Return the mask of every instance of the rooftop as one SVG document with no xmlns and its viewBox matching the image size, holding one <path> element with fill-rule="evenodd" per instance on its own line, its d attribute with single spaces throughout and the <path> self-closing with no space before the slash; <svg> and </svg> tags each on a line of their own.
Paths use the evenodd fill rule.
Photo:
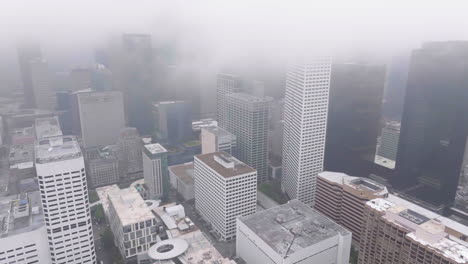
<svg viewBox="0 0 468 264">
<path fill-rule="evenodd" d="M 228 131 L 222 128 L 215 126 L 209 126 L 207 127 L 203 127 L 202 129 L 211 133 L 219 137 L 223 137 L 228 136 L 235 137 L 235 135 Z"/>
<path fill-rule="evenodd" d="M 454 230 L 462 234 L 467 235 L 468 227 L 430 211 L 394 195 L 390 195 L 387 199 L 378 198 L 367 202 L 367 205 L 374 209 L 384 213 L 384 218 L 390 221 L 394 221 L 400 225 L 408 225 L 410 230 L 416 230 L 413 232 L 409 232 L 406 236 L 440 253 L 446 257 L 453 260 L 458 263 L 465 263 L 468 259 L 468 246 L 460 240 L 454 240 L 447 232 L 447 228 Z"/>
<path fill-rule="evenodd" d="M 47 138 L 57 136 L 62 136 L 63 134 L 61 129 L 60 126 L 59 120 L 57 116 L 52 117 L 38 118 L 35 121 L 35 126 L 36 138 L 39 140 L 45 138 Z"/>
<path fill-rule="evenodd" d="M 187 163 L 181 164 L 168 167 L 168 170 L 171 172 L 178 178 L 187 185 L 192 185 L 194 184 L 194 180 L 193 176 L 194 166 L 193 162 L 189 162 Z"/>
<path fill-rule="evenodd" d="M 56 137 L 52 137 L 45 139 L 39 140 L 35 147 L 36 159 L 36 163 L 43 164 L 41 163 L 46 163 L 72 159 L 76 158 L 81 157 L 81 150 L 79 145 L 74 136 L 60 136 Z"/>
<path fill-rule="evenodd" d="M 155 216 L 148 207 L 148 206 L 138 192 L 136 192 L 129 188 L 125 189 L 122 189 L 109 192 L 108 195 L 109 201 L 113 206 L 119 218 L 122 225 L 124 226 L 148 220 L 155 218 Z"/>
<path fill-rule="evenodd" d="M 118 146 L 116 145 L 107 145 L 109 146 L 105 146 L 89 148 L 85 150 L 86 154 L 86 158 L 88 161 L 103 160 L 114 160 L 118 158 L 117 156 Z"/>
<path fill-rule="evenodd" d="M 17 169 L 30 168 L 34 166 L 34 145 L 32 144 L 23 144 L 19 145 L 12 145 L 10 148 L 9 159 L 10 169 L 14 169 L 15 168 Z"/>
<path fill-rule="evenodd" d="M 43 216 L 39 191 L 26 193 L 0 198 L 0 236 L 1 238 L 15 235 L 36 230 L 44 225 L 44 220 Z"/>
<path fill-rule="evenodd" d="M 153 155 L 167 152 L 167 151 L 163 146 L 158 143 L 153 143 L 155 144 L 148 144 L 144 145 L 145 149 L 151 154 L 153 154 Z"/>
<path fill-rule="evenodd" d="M 319 173 L 319 177 L 326 179 L 326 180 L 340 184 L 344 184 L 353 188 L 357 190 L 365 190 L 372 193 L 376 195 L 383 195 L 388 193 L 387 188 L 383 185 L 372 180 L 367 178 L 350 176 L 344 173 L 333 172 L 327 171 Z"/>
<path fill-rule="evenodd" d="M 286 204 L 280 205 L 254 214 L 249 216 L 238 218 L 243 223 L 258 236 L 276 252 L 285 258 L 294 253 L 300 251 L 321 241 L 339 235 L 345 235 L 350 234 L 350 232 L 313 209 L 298 200 L 291 200 Z"/>
<path fill-rule="evenodd" d="M 224 152 L 214 152 L 212 153 L 202 154 L 194 157 L 199 160 L 215 171 L 220 175 L 226 178 L 242 175 L 244 174 L 256 172 L 255 169 L 243 163 L 232 156 Z M 225 162 L 225 164 L 220 163 L 220 160 Z"/>
</svg>

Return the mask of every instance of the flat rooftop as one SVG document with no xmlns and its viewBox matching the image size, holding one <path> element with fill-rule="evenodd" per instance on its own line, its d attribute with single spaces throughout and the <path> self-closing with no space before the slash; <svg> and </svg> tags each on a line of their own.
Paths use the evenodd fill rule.
<svg viewBox="0 0 468 264">
<path fill-rule="evenodd" d="M 61 129 L 59 120 L 57 116 L 52 116 L 54 117 L 37 118 L 35 121 L 35 125 L 36 139 L 40 140 L 40 139 L 57 136 L 62 136 L 63 134 Z"/>
<path fill-rule="evenodd" d="M 108 195 L 109 201 L 113 206 L 120 220 L 122 225 L 124 226 L 156 218 L 155 216 L 149 208 L 139 193 L 128 188 L 126 189 L 122 189 L 109 192 Z"/>
<path fill-rule="evenodd" d="M 350 176 L 344 173 L 325 171 L 318 174 L 319 177 L 327 180 L 331 182 L 334 182 L 342 185 L 346 185 L 351 187 L 357 190 L 365 190 L 370 192 L 376 195 L 383 195 L 388 193 L 387 188 L 383 185 L 372 180 L 367 178 Z"/>
<path fill-rule="evenodd" d="M 220 175 L 226 178 L 242 175 L 244 174 L 256 172 L 257 171 L 253 168 L 238 160 L 232 156 L 227 153 L 223 152 L 214 152 L 212 153 L 202 154 L 194 157 L 199 160 L 215 171 Z M 224 166 L 215 159 L 221 158 L 228 163 L 234 163 L 232 168 Z"/>
<path fill-rule="evenodd" d="M 114 160 L 118 158 L 118 154 L 117 153 L 118 149 L 118 145 L 107 145 L 109 146 L 104 146 L 98 147 L 88 148 L 85 150 L 86 154 L 86 158 L 88 161 L 109 160 Z"/>
<path fill-rule="evenodd" d="M 18 169 L 29 168 L 34 166 L 34 145 L 32 144 L 23 144 L 19 145 L 12 145 L 10 148 L 9 159 L 10 169 L 14 169 L 14 168 Z"/>
<path fill-rule="evenodd" d="M 167 151 L 163 146 L 158 143 L 153 143 L 155 144 L 150 144 L 144 145 L 144 147 L 150 154 L 154 154 L 153 155 L 167 152 Z"/>
<path fill-rule="evenodd" d="M 36 159 L 36 163 L 40 164 L 59 161 L 63 160 L 67 160 L 77 158 L 82 156 L 81 150 L 79 145 L 74 136 L 58 136 L 39 140 L 36 144 L 35 149 Z"/>
<path fill-rule="evenodd" d="M 0 198 L 0 238 L 11 236 L 36 230 L 44 225 L 44 220 L 42 210 L 40 195 L 39 191 L 32 192 L 9 196 Z M 15 215 L 15 211 L 21 212 Z"/>
<path fill-rule="evenodd" d="M 234 137 L 236 136 L 232 133 L 222 128 L 215 126 L 210 126 L 208 127 L 203 127 L 202 129 L 211 133 L 219 137 L 230 136 Z"/>
<path fill-rule="evenodd" d="M 407 233 L 406 236 L 440 253 L 446 257 L 453 260 L 457 263 L 465 263 L 468 258 L 468 248 L 467 244 L 458 240 L 453 240 L 446 232 L 447 228 L 452 229 L 463 234 L 467 235 L 468 227 L 419 206 L 394 195 L 390 195 L 387 199 L 378 198 L 365 203 L 370 207 L 385 213 L 384 217 L 390 221 L 396 221 L 397 226 L 404 223 L 398 218 L 407 220 L 414 226 L 409 229 L 417 231 Z M 419 235 L 419 230 L 423 230 L 427 234 Z M 397 215 L 396 217 L 391 215 Z"/>
<path fill-rule="evenodd" d="M 254 214 L 249 216 L 239 218 L 239 220 L 258 236 L 276 252 L 284 258 L 326 239 L 339 235 L 347 235 L 351 232 L 337 224 L 314 209 L 297 200 L 291 200 L 286 204 L 280 205 Z"/>
<path fill-rule="evenodd" d="M 179 165 L 169 166 L 168 169 L 171 172 L 185 184 L 188 185 L 193 185 L 194 183 L 194 178 L 193 174 L 194 170 L 194 165 L 193 161 L 188 163 L 180 164 Z"/>
</svg>

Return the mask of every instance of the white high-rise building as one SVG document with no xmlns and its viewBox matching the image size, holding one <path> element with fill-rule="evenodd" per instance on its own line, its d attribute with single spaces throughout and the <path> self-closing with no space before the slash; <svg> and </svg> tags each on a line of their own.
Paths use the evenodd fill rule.
<svg viewBox="0 0 468 264">
<path fill-rule="evenodd" d="M 85 167 L 83 156 L 78 143 L 73 136 L 59 136 L 40 140 L 35 147 L 36 169 L 48 237 L 48 242 L 51 255 L 51 264 L 58 264 L 73 263 L 75 264 L 96 263 L 96 258 L 89 204 Z"/>
<path fill-rule="evenodd" d="M 323 171 L 325 144 L 331 68 L 331 57 L 316 57 L 305 64 L 295 65 L 288 70 L 286 84 L 284 116 L 283 161 L 283 167 L 282 186 L 291 199 L 297 199 L 309 205 L 313 205 L 315 197 L 316 183 L 316 178 L 317 174 Z"/>
<path fill-rule="evenodd" d="M 143 167 L 144 181 L 146 185 L 149 189 L 149 194 L 151 199 L 156 198 L 165 198 L 168 192 L 169 184 L 167 165 L 167 151 L 164 147 L 157 143 L 153 144 L 148 144 L 143 147 Z"/>
<path fill-rule="evenodd" d="M 217 75 L 217 119 L 219 127 L 225 128 L 226 122 L 227 109 L 226 95 L 233 93 L 238 93 L 242 91 L 241 85 L 241 81 L 239 77 L 235 75 L 221 73 Z"/>
<path fill-rule="evenodd" d="M 205 220 L 211 224 L 214 230 L 221 240 L 230 240 L 236 237 L 236 218 L 240 216 L 247 216 L 256 212 L 257 190 L 257 171 L 251 167 L 245 164 L 224 152 L 216 152 L 194 156 L 195 201 L 195 208 Z"/>
</svg>

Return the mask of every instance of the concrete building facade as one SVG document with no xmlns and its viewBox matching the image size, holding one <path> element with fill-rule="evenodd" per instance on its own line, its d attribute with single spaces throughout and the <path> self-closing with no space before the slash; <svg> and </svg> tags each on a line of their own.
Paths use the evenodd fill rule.
<svg viewBox="0 0 468 264">
<path fill-rule="evenodd" d="M 243 163 L 225 152 L 215 152 L 195 156 L 194 161 L 195 197 L 195 208 L 206 221 L 210 223 L 217 236 L 222 240 L 230 240 L 235 238 L 236 234 L 236 218 L 242 216 L 248 216 L 256 212 L 257 190 L 257 171 L 251 167 Z"/>
<path fill-rule="evenodd" d="M 171 185 L 185 200 L 189 200 L 194 199 L 194 163 L 192 162 L 176 165 L 168 167 Z"/>
<path fill-rule="evenodd" d="M 348 264 L 351 246 L 351 232 L 347 230 L 298 200 L 291 200 L 286 204 L 280 205 L 249 216 L 237 218 L 236 256 L 241 257 L 247 264 L 296 264 Z"/>
<path fill-rule="evenodd" d="M 394 263 L 411 264 L 415 263 L 430 264 L 451 264 L 468 263 L 467 227 L 451 220 L 443 217 L 395 196 L 390 195 L 388 199 L 377 198 L 366 203 L 362 233 L 362 240 L 358 260 L 358 264 L 373 264 Z"/>
<path fill-rule="evenodd" d="M 232 93 L 225 96 L 225 129 L 233 134 L 237 137 L 237 146 L 233 155 L 240 160 L 250 166 L 256 169 L 258 174 L 257 178 L 259 182 L 265 181 L 268 176 L 268 143 L 269 121 L 269 105 L 272 100 L 272 97 L 258 97 L 243 93 Z"/>
<path fill-rule="evenodd" d="M 284 190 L 291 199 L 297 199 L 309 205 L 313 205 L 315 200 L 316 184 L 316 178 L 317 174 L 323 171 L 326 134 L 329 90 L 330 86 L 331 62 L 331 58 L 327 57 L 318 57 L 305 64 L 292 66 L 287 74 L 285 100 L 284 117 L 283 156 L 282 185 Z"/>
<path fill-rule="evenodd" d="M 114 235 L 114 240 L 115 244 L 124 258 L 130 258 L 147 251 L 151 246 L 157 242 L 157 230 L 159 223 L 154 214 L 137 191 L 130 188 L 112 191 L 108 195 L 109 206 L 108 209 L 110 225 L 112 231 Z"/>
<path fill-rule="evenodd" d="M 20 194 L 0 198 L 0 219 L 2 226 L 0 229 L 0 263 L 23 263 L 28 264 L 39 263 L 50 263 L 51 256 L 48 247 L 47 234 L 42 207 L 41 206 L 41 199 L 39 191 Z"/>
<path fill-rule="evenodd" d="M 78 143 L 73 136 L 58 136 L 39 141 L 35 147 L 35 162 L 38 181 L 47 232 L 48 242 L 51 255 L 51 264 L 57 264 L 74 263 L 79 264 L 96 263 L 96 256 L 90 212 L 84 159 Z"/>
<path fill-rule="evenodd" d="M 85 158 L 88 177 L 90 186 L 94 188 L 118 183 L 120 179 L 122 172 L 118 157 L 118 150 L 116 145 L 109 146 L 90 148 L 85 150 Z"/>
<path fill-rule="evenodd" d="M 359 247 L 361 236 L 362 225 L 364 218 L 364 208 L 367 201 L 377 198 L 384 198 L 388 197 L 388 191 L 386 187 L 369 179 L 357 177 L 353 177 L 343 173 L 329 172 L 323 172 L 318 174 L 317 181 L 317 186 L 316 201 L 313 207 L 323 214 L 352 232 L 352 241 L 354 246 Z"/>
<path fill-rule="evenodd" d="M 235 75 L 221 73 L 217 75 L 217 81 L 216 85 L 217 89 L 217 116 L 218 126 L 224 128 L 226 124 L 225 121 L 227 120 L 225 116 L 226 114 L 226 100 L 225 96 L 232 93 L 238 93 L 242 91 L 242 83 L 239 77 Z"/>
<path fill-rule="evenodd" d="M 117 91 L 101 92 L 89 92 L 76 92 L 82 141 L 85 148 L 116 144 L 119 137 L 120 133 L 125 126 L 124 108 L 123 103 L 122 93 Z"/>
</svg>

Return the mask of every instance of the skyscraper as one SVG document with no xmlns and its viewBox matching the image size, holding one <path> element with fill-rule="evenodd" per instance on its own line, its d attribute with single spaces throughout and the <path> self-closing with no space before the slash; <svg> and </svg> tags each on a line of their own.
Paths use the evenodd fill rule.
<svg viewBox="0 0 468 264">
<path fill-rule="evenodd" d="M 329 91 L 330 85 L 331 63 L 331 58 L 327 57 L 316 57 L 305 64 L 295 65 L 290 68 L 287 74 L 284 116 L 283 159 L 283 167 L 282 186 L 291 199 L 297 199 L 309 205 L 313 205 L 315 199 L 316 183 L 316 178 L 317 174 L 323 171 L 326 133 Z"/>
<path fill-rule="evenodd" d="M 32 82 L 31 68 L 30 61 L 34 59 L 40 58 L 42 57 L 40 48 L 41 47 L 37 44 L 28 43 L 30 44 L 20 44 L 17 49 L 18 57 L 19 64 L 21 77 L 25 99 L 25 106 L 28 108 L 34 108 L 35 106 L 34 93 L 33 89 Z"/>
<path fill-rule="evenodd" d="M 393 122 L 388 122 L 382 130 L 380 141 L 377 151 L 376 161 L 377 163 L 390 168 L 393 169 L 395 168 L 395 162 L 397 155 L 398 149 L 398 145 L 400 133 L 400 123 L 395 121 L 391 121 Z"/>
<path fill-rule="evenodd" d="M 153 54 L 151 36 L 144 34 L 124 34 L 122 37 L 122 47 L 120 55 L 120 64 L 115 66 L 117 69 L 111 68 L 117 80 L 116 84 L 116 88 L 123 92 L 128 122 L 131 127 L 136 127 L 141 134 L 151 133 L 153 126 L 153 119 L 151 119 L 151 101 L 153 89 Z"/>
<path fill-rule="evenodd" d="M 157 124 L 158 137 L 162 140 L 166 141 L 170 144 L 174 145 L 182 143 L 192 138 L 192 120 L 191 105 L 189 102 L 181 101 L 165 101 L 163 102 L 159 102 L 154 104 L 154 110 L 153 110 Z"/>
<path fill-rule="evenodd" d="M 225 128 L 237 137 L 237 146 L 233 155 L 243 162 L 257 170 L 257 178 L 259 182 L 266 180 L 268 175 L 268 142 L 269 120 L 269 105 L 272 100 L 270 97 L 258 97 L 243 93 L 232 93 L 225 96 Z"/>
<path fill-rule="evenodd" d="M 144 179 L 145 183 L 149 189 L 149 194 L 151 199 L 158 198 L 166 198 L 169 190 L 169 178 L 167 168 L 167 150 L 159 144 L 150 144 L 144 145 L 143 150 L 143 169 Z"/>
<path fill-rule="evenodd" d="M 50 78 L 48 70 L 48 65 L 46 61 L 40 58 L 36 58 L 29 61 L 30 66 L 31 80 L 33 96 L 33 107 L 41 109 L 55 110 L 56 98 L 55 92 L 50 82 Z"/>
<path fill-rule="evenodd" d="M 222 128 L 226 128 L 226 117 L 225 119 L 226 111 L 226 95 L 233 93 L 238 93 L 242 91 L 240 78 L 238 76 L 227 74 L 217 74 L 217 110 L 218 126 Z"/>
<path fill-rule="evenodd" d="M 368 168 L 374 161 L 380 125 L 382 99 L 385 81 L 385 66 L 381 65 L 358 64 L 354 63 L 334 63 L 331 74 L 329 104 L 327 126 L 325 161 L 325 169 L 331 171 L 338 171 L 347 173 L 351 175 L 368 175 Z"/>
<path fill-rule="evenodd" d="M 418 184 L 424 187 L 415 189 L 408 194 L 435 205 L 452 202 L 455 194 L 459 177 L 468 131 L 468 68 L 466 64 L 468 57 L 468 42 L 455 41 L 451 42 L 434 42 L 426 43 L 419 49 L 414 50 L 412 54 L 401 126 L 401 130 L 396 165 L 396 173 L 392 183 L 398 187 L 405 187 Z"/>
<path fill-rule="evenodd" d="M 142 149 L 143 145 L 137 129 L 130 127 L 125 127 L 121 132 L 117 143 L 119 147 L 120 155 L 120 159 L 122 163 L 125 174 L 132 174 L 142 171 Z"/>
<path fill-rule="evenodd" d="M 120 132 L 125 126 L 125 122 L 123 108 L 123 101 L 121 92 L 115 91 L 110 91 L 106 92 L 80 92 L 76 93 L 80 128 L 84 148 L 116 144 L 120 134 Z"/>
<path fill-rule="evenodd" d="M 39 187 L 42 199 L 42 204 L 47 231 L 52 264 L 78 263 L 96 263 L 96 259 L 88 196 L 86 176 L 84 160 L 78 143 L 73 136 L 60 136 L 40 140 L 35 147 L 36 169 Z"/>
<path fill-rule="evenodd" d="M 202 217 L 211 224 L 215 233 L 223 240 L 230 240 L 236 237 L 236 218 L 240 216 L 248 216 L 256 212 L 257 188 L 257 174 L 256 170 L 224 152 L 215 152 L 195 156 L 194 160 L 195 200 L 195 207 Z"/>
</svg>

